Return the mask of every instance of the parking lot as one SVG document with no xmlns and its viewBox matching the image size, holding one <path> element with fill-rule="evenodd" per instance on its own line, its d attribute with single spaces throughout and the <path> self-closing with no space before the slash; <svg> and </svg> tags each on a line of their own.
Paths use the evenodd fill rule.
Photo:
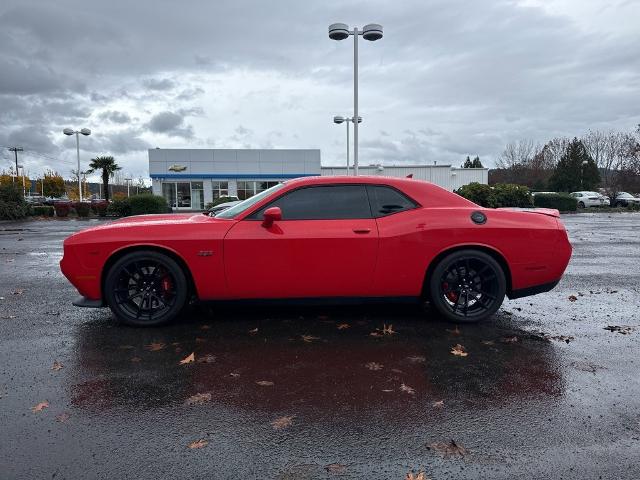
<svg viewBox="0 0 640 480">
<path fill-rule="evenodd" d="M 77 293 L 58 270 L 64 237 L 98 221 L 54 220 L 0 223 L 0 479 L 27 478 L 312 478 L 405 479 L 407 473 L 425 472 L 428 478 L 597 478 L 636 479 L 640 477 L 640 213 L 583 213 L 563 216 L 574 247 L 574 255 L 560 286 L 548 293 L 505 303 L 496 318 L 479 325 L 452 325 L 410 306 L 318 308 L 193 308 L 179 324 L 154 330 L 115 326 L 108 309 L 81 309 L 70 306 Z M 455 345 L 462 345 L 468 356 L 453 355 Z"/>
</svg>

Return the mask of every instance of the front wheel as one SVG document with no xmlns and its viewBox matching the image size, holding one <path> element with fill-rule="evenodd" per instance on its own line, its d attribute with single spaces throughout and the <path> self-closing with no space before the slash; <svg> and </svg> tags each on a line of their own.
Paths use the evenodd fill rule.
<svg viewBox="0 0 640 480">
<path fill-rule="evenodd" d="M 584 202 L 580 201 L 579 203 L 578 201 L 578 208 L 584 209 L 585 207 L 585 206 Z"/>
<path fill-rule="evenodd" d="M 436 265 L 428 281 L 430 299 L 434 308 L 447 319 L 454 322 L 467 323 L 478 322 L 487 318 L 494 314 L 502 304 L 506 291 L 506 280 L 504 272 L 499 263 L 491 256 L 483 252 L 475 250 L 461 250 L 449 254 Z"/>
<path fill-rule="evenodd" d="M 109 270 L 104 283 L 104 296 L 108 305 L 118 320 L 129 325 L 140 326 L 158 326 L 172 321 L 180 312 L 186 304 L 188 297 L 188 284 L 183 270 L 172 258 L 159 252 L 149 251 L 137 251 L 128 254 L 117 260 Z"/>
</svg>

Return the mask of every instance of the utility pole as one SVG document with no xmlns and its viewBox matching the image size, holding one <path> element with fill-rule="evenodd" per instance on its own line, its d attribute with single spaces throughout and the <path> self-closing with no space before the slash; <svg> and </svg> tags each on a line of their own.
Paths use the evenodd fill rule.
<svg viewBox="0 0 640 480">
<path fill-rule="evenodd" d="M 9 151 L 13 151 L 15 156 L 15 165 L 16 163 L 15 178 L 13 179 L 13 183 L 15 183 L 18 175 L 18 156 L 17 152 L 19 151 L 23 151 L 23 147 L 14 146 L 13 147 L 9 147 Z"/>
</svg>

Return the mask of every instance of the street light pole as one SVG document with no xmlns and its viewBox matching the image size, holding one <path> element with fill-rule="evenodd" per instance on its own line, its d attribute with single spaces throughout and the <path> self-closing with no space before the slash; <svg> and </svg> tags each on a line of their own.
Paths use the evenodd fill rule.
<svg viewBox="0 0 640 480">
<path fill-rule="evenodd" d="M 82 134 L 88 137 L 91 133 L 91 129 L 84 128 L 78 131 L 73 131 L 75 130 L 66 127 L 63 131 L 64 134 L 70 136 L 75 134 L 76 138 L 77 156 L 77 168 L 78 176 L 79 198 L 80 203 L 83 201 L 82 194 L 82 186 L 80 174 L 81 174 L 80 165 L 79 140 L 79 134 Z"/>
<path fill-rule="evenodd" d="M 13 183 L 15 184 L 18 174 L 18 151 L 23 151 L 23 147 L 14 146 L 13 147 L 9 147 L 9 151 L 14 151 L 16 169 L 15 178 L 13 179 Z"/>
<path fill-rule="evenodd" d="M 129 178 L 125 178 L 125 180 L 127 183 L 127 198 L 131 197 L 130 196 L 130 181 L 133 179 Z"/>
<path fill-rule="evenodd" d="M 356 26 L 351 32 L 345 23 L 336 23 L 329 26 L 329 37 L 334 40 L 343 40 L 347 38 L 351 35 L 354 37 L 354 111 L 353 118 L 359 119 L 358 112 L 358 36 L 362 35 L 365 40 L 374 41 L 381 39 L 383 36 L 383 29 L 381 25 L 377 24 L 366 24 L 361 31 Z M 358 176 L 358 122 L 354 122 L 354 175 Z"/>
</svg>

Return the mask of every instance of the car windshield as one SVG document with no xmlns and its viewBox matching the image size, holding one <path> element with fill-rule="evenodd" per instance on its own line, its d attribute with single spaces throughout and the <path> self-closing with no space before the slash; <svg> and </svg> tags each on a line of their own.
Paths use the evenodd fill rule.
<svg viewBox="0 0 640 480">
<path fill-rule="evenodd" d="M 238 215 L 244 212 L 251 207 L 266 197 L 279 190 L 284 187 L 284 183 L 280 183 L 251 197 L 232 207 L 217 214 L 215 218 L 234 218 Z"/>
<path fill-rule="evenodd" d="M 630 194 L 626 192 L 622 192 L 618 194 L 619 199 L 620 198 L 632 198 L 634 197 Z"/>
</svg>

